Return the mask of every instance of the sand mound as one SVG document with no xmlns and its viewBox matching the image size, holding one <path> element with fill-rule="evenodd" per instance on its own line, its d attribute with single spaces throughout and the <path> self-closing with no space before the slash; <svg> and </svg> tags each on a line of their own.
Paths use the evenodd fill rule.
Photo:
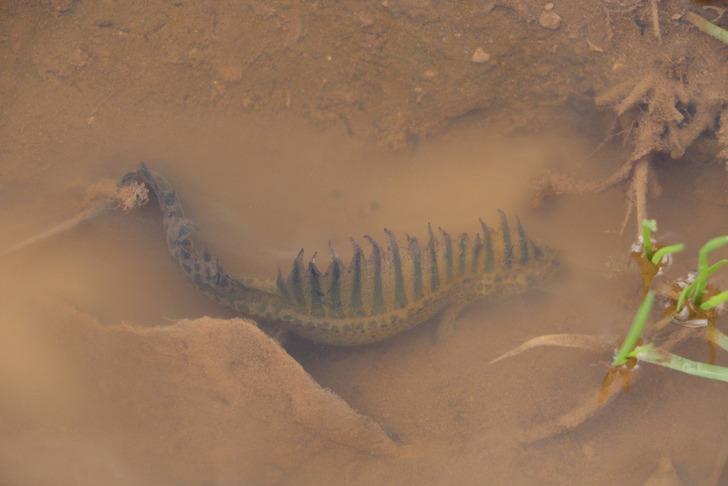
<svg viewBox="0 0 728 486">
<path fill-rule="evenodd" d="M 89 316 L 70 309 L 52 314 L 40 306 L 26 306 L 0 327 L 0 444 L 0 470 L 10 484 L 262 484 L 284 482 L 324 461 L 348 462 L 394 452 L 394 445 L 376 423 L 352 410 L 344 401 L 318 385 L 280 346 L 248 321 L 204 318 L 161 327 L 103 326 Z"/>
</svg>

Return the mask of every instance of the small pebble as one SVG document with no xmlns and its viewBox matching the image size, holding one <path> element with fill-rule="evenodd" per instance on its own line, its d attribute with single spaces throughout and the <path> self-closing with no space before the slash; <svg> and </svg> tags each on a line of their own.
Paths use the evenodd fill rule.
<svg viewBox="0 0 728 486">
<path fill-rule="evenodd" d="M 232 83 L 240 81 L 243 73 L 241 65 L 233 64 L 226 64 L 222 65 L 219 65 L 216 70 L 219 77 L 223 82 Z"/>
<path fill-rule="evenodd" d="M 555 30 L 559 29 L 561 21 L 561 17 L 557 13 L 552 10 L 543 10 L 539 17 L 539 24 L 543 27 L 550 30 Z"/>
<path fill-rule="evenodd" d="M 358 16 L 359 23 L 361 27 L 368 27 L 374 24 L 374 18 L 372 14 L 368 12 L 361 12 Z"/>
<path fill-rule="evenodd" d="M 70 57 L 69 62 L 72 66 L 79 68 L 86 66 L 90 62 L 90 57 L 88 53 L 80 48 L 76 48 L 72 53 Z"/>
<path fill-rule="evenodd" d="M 548 3 L 546 3 L 543 8 L 545 11 L 549 11 L 553 10 L 554 6 L 554 4 L 550 2 Z"/>
<path fill-rule="evenodd" d="M 675 20 L 679 20 L 684 16 L 680 13 L 676 13 L 671 16 L 671 19 L 677 21 Z"/>
<path fill-rule="evenodd" d="M 51 2 L 54 8 L 57 12 L 62 13 L 70 11 L 74 6 L 77 0 L 54 0 Z"/>
<path fill-rule="evenodd" d="M 431 80 L 435 78 L 437 76 L 437 72 L 436 71 L 431 69 L 428 69 L 423 72 L 423 78 L 427 80 Z"/>
<path fill-rule="evenodd" d="M 488 62 L 490 59 L 490 54 L 483 50 L 481 47 L 476 48 L 471 57 L 471 62 L 480 64 Z"/>
</svg>

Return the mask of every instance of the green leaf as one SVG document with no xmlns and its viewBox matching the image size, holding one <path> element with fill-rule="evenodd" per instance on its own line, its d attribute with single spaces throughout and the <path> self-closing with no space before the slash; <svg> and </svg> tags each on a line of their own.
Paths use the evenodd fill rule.
<svg viewBox="0 0 728 486">
<path fill-rule="evenodd" d="M 707 280 L 711 268 L 708 264 L 708 254 L 713 251 L 718 249 L 728 244 L 728 236 L 719 236 L 708 241 L 699 251 L 698 270 L 698 275 L 695 282 L 696 286 L 695 293 L 693 297 L 695 305 L 700 305 L 702 300 L 703 293 L 707 284 Z"/>
<path fill-rule="evenodd" d="M 630 353 L 634 350 L 638 340 L 649 316 L 654 300 L 654 292 L 648 292 L 640 307 L 635 315 L 633 322 L 623 343 L 612 362 L 612 367 L 620 366 L 626 363 Z"/>
<path fill-rule="evenodd" d="M 685 245 L 681 243 L 661 248 L 657 250 L 651 258 L 651 262 L 655 265 L 659 265 L 663 258 L 668 255 L 680 252 L 685 249 Z"/>
<path fill-rule="evenodd" d="M 726 301 L 728 301 L 728 291 L 724 291 L 712 297 L 706 301 L 701 304 L 700 307 L 703 310 L 709 310 Z"/>
<path fill-rule="evenodd" d="M 693 292 L 695 288 L 695 282 L 690 283 L 686 285 L 681 291 L 679 295 L 676 307 L 677 312 L 681 311 L 687 299 L 691 297 Z"/>
<path fill-rule="evenodd" d="M 651 343 L 646 345 L 637 347 L 630 355 L 640 361 L 651 363 L 660 366 L 679 371 L 691 375 L 718 381 L 728 382 L 728 368 L 724 367 L 690 360 L 674 354 L 658 350 Z"/>
</svg>

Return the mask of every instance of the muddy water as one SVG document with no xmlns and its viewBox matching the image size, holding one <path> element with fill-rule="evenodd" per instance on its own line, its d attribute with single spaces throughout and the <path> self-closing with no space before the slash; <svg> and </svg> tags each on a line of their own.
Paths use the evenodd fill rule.
<svg viewBox="0 0 728 486">
<path fill-rule="evenodd" d="M 380 234 L 383 227 L 423 236 L 428 221 L 455 231 L 476 229 L 478 216 L 494 222 L 497 208 L 519 215 L 534 238 L 561 250 L 567 270 L 559 281 L 504 301 L 473 304 L 459 320 L 456 333 L 443 342 L 433 342 L 431 323 L 380 344 L 354 349 L 334 349 L 296 343 L 291 351 L 318 383 L 338 394 L 358 412 L 379 422 L 398 442 L 397 451 L 387 457 L 352 451 L 350 446 L 333 442 L 311 456 L 297 434 L 287 434 L 285 417 L 247 434 L 246 415 L 221 428 L 205 394 L 174 380 L 176 369 L 151 369 L 133 353 L 145 353 L 143 338 L 135 348 L 109 348 L 96 362 L 114 364 L 125 372 L 108 375 L 87 368 L 74 356 L 115 338 L 96 338 L 74 324 L 80 320 L 111 328 L 123 322 L 142 329 L 177 326 L 177 320 L 205 316 L 228 318 L 231 314 L 199 296 L 166 254 L 158 214 L 151 208 L 109 215 L 2 259 L 0 338 L 0 473 L 8 484 L 146 484 L 615 484 L 642 484 L 665 456 L 691 485 L 712 475 L 728 425 L 722 405 L 726 398 L 725 386 L 645 366 L 638 386 L 574 432 L 526 447 L 517 440 L 523 430 L 568 410 L 583 393 L 599 385 L 609 357 L 574 350 L 542 349 L 490 366 L 489 361 L 533 336 L 567 332 L 613 335 L 623 333 L 638 301 L 639 279 L 626 258 L 633 230 L 619 235 L 625 198 L 619 190 L 596 196 L 563 199 L 537 211 L 530 209 L 529 179 L 550 167 L 598 178 L 613 169 L 622 154 L 608 151 L 592 154 L 596 141 L 561 132 L 539 137 L 504 138 L 491 135 L 481 126 L 465 127 L 403 155 L 377 151 L 335 133 L 321 133 L 303 125 L 255 124 L 243 119 L 138 118 L 38 151 L 52 162 L 45 171 L 15 171 L 2 191 L 0 250 L 47 228 L 82 208 L 86 188 L 98 181 L 116 177 L 144 159 L 175 183 L 202 241 L 235 273 L 267 277 L 290 261 L 300 247 L 325 254 L 329 239 L 347 256 L 349 235 Z M 684 241 L 692 247 L 724 229 L 728 208 L 697 201 L 689 165 L 671 163 L 657 169 L 664 184 L 664 196 L 650 207 L 667 239 Z M 232 443 L 241 451 L 264 450 L 264 457 L 236 470 L 242 460 Z M 188 420 L 216 431 L 205 435 L 169 433 L 185 429 Z M 690 342 L 680 352 L 696 358 L 705 357 L 704 345 Z M 166 385 L 150 395 L 164 398 L 158 404 L 143 392 L 145 382 Z M 201 348 L 204 355 L 189 358 L 215 361 L 215 350 Z M 677 274 L 694 264 L 692 256 L 672 269 Z M 64 325 L 75 334 L 70 346 Z M 209 450 L 224 451 L 207 460 Z"/>
</svg>

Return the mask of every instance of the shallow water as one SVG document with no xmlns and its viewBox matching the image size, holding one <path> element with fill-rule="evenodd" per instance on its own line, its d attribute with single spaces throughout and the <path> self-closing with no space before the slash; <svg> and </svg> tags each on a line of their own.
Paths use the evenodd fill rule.
<svg viewBox="0 0 728 486">
<path fill-rule="evenodd" d="M 451 336 L 435 342 L 435 321 L 379 344 L 343 350 L 290 340 L 286 349 L 196 292 L 167 254 L 157 211 L 150 206 L 127 214 L 111 213 L 0 259 L 0 485 L 523 484 L 642 484 L 667 460 L 685 484 L 708 484 L 726 462 L 726 386 L 646 365 L 635 371 L 633 387 L 576 430 L 532 444 L 521 443 L 524 432 L 559 416 L 599 389 L 611 356 L 545 347 L 490 365 L 490 361 L 532 337 L 560 332 L 622 337 L 640 300 L 640 280 L 626 253 L 634 239 L 633 223 L 620 235 L 626 199 L 622 186 L 598 195 L 564 197 L 533 210 L 530 178 L 554 169 L 592 180 L 610 175 L 629 154 L 610 130 L 609 107 L 595 107 L 595 97 L 606 89 L 666 67 L 679 78 L 655 87 L 688 84 L 691 102 L 678 107 L 689 119 L 722 96 L 724 48 L 678 19 L 689 2 L 658 2 L 664 42 L 651 38 L 645 2 L 559 1 L 552 9 L 561 20 L 544 29 L 536 2 L 389 0 L 380 2 L 214 1 L 133 2 L 50 0 L 42 2 L 0 2 L 0 252 L 83 210 L 95 183 L 111 183 L 143 160 L 173 181 L 202 242 L 235 274 L 271 278 L 302 249 L 327 256 L 329 240 L 347 258 L 350 236 L 383 236 L 383 227 L 424 237 L 428 222 L 454 232 L 478 230 L 478 216 L 494 224 L 499 208 L 520 217 L 532 237 L 561 251 L 565 271 L 559 280 L 506 300 L 478 302 L 465 310 Z M 708 238 L 726 232 L 726 172 L 714 158 L 716 141 L 709 135 L 698 140 L 681 160 L 655 157 L 653 163 L 664 194 L 649 201 L 649 215 L 659 220 L 661 241 L 688 243 L 665 279 L 694 269 L 696 249 Z M 705 362 L 710 352 L 704 343 L 692 339 L 678 347 L 677 353 Z M 488 56 L 487 62 L 473 62 L 476 47 Z"/>
<path fill-rule="evenodd" d="M 184 399 L 188 416 L 217 432 L 198 437 L 182 434 L 163 440 L 160 430 L 185 430 L 181 415 L 153 410 L 138 388 L 175 370 L 150 370 L 118 351 L 97 358 L 125 369 L 112 384 L 74 359 L 74 350 L 85 350 L 83 331 L 69 348 L 61 325 L 46 326 L 70 309 L 110 327 L 123 322 L 146 328 L 202 316 L 228 318 L 232 315 L 196 293 L 166 253 L 158 213 L 149 207 L 129 214 L 110 214 L 2 259 L 3 314 L 0 323 L 0 357 L 1 468 L 11 484 L 46 484 L 50 477 L 71 484 L 81 476 L 96 484 L 150 483 L 387 484 L 615 484 L 641 484 L 666 456 L 689 484 L 704 481 L 714 470 L 728 422 L 720 404 L 726 402 L 724 385 L 645 366 L 634 389 L 575 431 L 530 446 L 518 442 L 522 430 L 567 411 L 584 392 L 599 386 L 610 357 L 557 348 L 541 349 L 490 366 L 488 362 L 527 339 L 544 334 L 568 332 L 617 336 L 624 332 L 639 301 L 639 279 L 626 254 L 632 239 L 631 226 L 620 236 L 624 195 L 617 189 L 600 195 L 564 198 L 536 211 L 530 208 L 529 180 L 549 167 L 596 176 L 614 169 L 619 151 L 590 154 L 598 141 L 557 132 L 535 137 L 498 138 L 476 123 L 401 155 L 377 150 L 336 133 L 314 130 L 302 124 L 255 123 L 245 118 L 167 118 L 122 120 L 48 150 L 52 168 L 29 177 L 18 169 L 14 183 L 2 188 L 0 249 L 7 247 L 66 218 L 82 207 L 84 188 L 99 180 L 117 177 L 143 159 L 174 182 L 201 240 L 235 273 L 269 278 L 290 262 L 300 247 L 325 254 L 329 239 L 347 256 L 349 235 L 380 234 L 383 226 L 423 236 L 428 221 L 455 231 L 476 229 L 478 216 L 494 222 L 498 207 L 520 216 L 531 236 L 562 251 L 566 273 L 556 282 L 505 301 L 476 303 L 461 316 L 455 333 L 443 342 L 433 342 L 433 322 L 383 343 L 360 348 L 338 349 L 295 343 L 291 351 L 318 383 L 339 395 L 357 411 L 381 424 L 399 443 L 395 455 L 383 457 L 353 452 L 336 442 L 310 456 L 284 429 L 275 432 L 279 444 L 270 444 L 264 428 L 261 436 L 245 436 L 245 416 L 221 428 L 204 400 L 172 380 L 162 391 L 172 411 Z M 657 170 L 665 186 L 663 196 L 649 207 L 666 239 L 685 241 L 692 249 L 724 227 L 726 208 L 698 201 L 687 164 L 666 164 Z M 238 468 L 230 438 L 282 457 Z M 183 464 L 174 460 L 199 450 L 227 450 L 214 458 Z M 679 349 L 682 354 L 706 360 L 706 345 L 692 341 Z M 686 256 L 671 269 L 676 276 L 695 263 Z M 98 397 L 118 395 L 120 389 L 125 400 L 112 405 Z M 719 167 L 705 166 L 722 177 Z M 88 347 L 100 343 L 89 337 Z"/>
</svg>

